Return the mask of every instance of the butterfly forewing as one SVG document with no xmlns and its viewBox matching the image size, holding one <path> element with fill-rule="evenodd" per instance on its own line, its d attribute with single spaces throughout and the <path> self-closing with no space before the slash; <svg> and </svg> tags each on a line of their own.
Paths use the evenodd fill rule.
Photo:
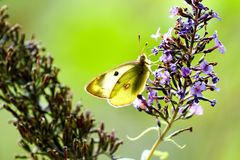
<svg viewBox="0 0 240 160">
<path fill-rule="evenodd" d="M 130 70 L 134 67 L 135 67 L 137 62 L 130 62 L 125 64 L 124 64 L 117 67 L 109 71 L 104 73 L 97 77 L 93 80 L 87 85 L 86 90 L 91 94 L 100 98 L 109 98 L 113 88 L 117 82 L 122 76 L 125 73 L 129 70 Z"/>
</svg>

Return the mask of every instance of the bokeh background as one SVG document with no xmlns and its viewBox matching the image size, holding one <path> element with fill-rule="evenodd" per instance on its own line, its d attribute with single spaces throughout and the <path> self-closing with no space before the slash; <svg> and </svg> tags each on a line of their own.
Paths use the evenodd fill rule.
<svg viewBox="0 0 240 160">
<path fill-rule="evenodd" d="M 98 0 L 34 0 L 23 0 L 19 1 L 13 0 L 1 0 L 0 5 L 6 4 L 9 8 L 10 18 L 10 23 L 17 23 L 21 24 L 23 30 L 30 38 L 33 33 L 39 41 L 47 48 L 47 53 L 53 56 L 55 60 L 55 65 L 61 69 L 60 76 L 61 82 L 71 87 L 74 95 L 74 104 L 80 101 L 84 106 L 85 110 L 89 110 L 94 114 L 98 124 L 102 121 L 105 122 L 107 130 L 115 130 L 117 135 L 124 140 L 124 144 L 119 150 L 117 154 L 125 157 L 129 157 L 139 159 L 143 150 L 150 149 L 157 136 L 156 132 L 152 132 L 146 135 L 139 140 L 134 142 L 127 140 L 126 135 L 134 137 L 147 128 L 156 125 L 155 119 L 143 113 L 137 111 L 131 106 L 119 109 L 113 108 L 103 100 L 97 99 L 89 95 L 84 91 L 84 87 L 87 82 L 97 75 L 117 65 L 130 60 L 135 60 L 139 54 L 139 50 L 137 36 L 140 32 L 142 46 L 147 40 L 150 44 L 145 51 L 149 53 L 150 49 L 153 45 L 153 41 L 150 37 L 151 34 L 156 32 L 157 27 L 161 27 L 161 33 L 166 32 L 170 26 L 174 25 L 174 19 L 169 19 L 169 8 L 178 5 L 186 5 L 183 0 Z M 181 134 L 175 140 L 181 145 L 187 144 L 186 148 L 181 150 L 171 143 L 165 143 L 161 145 L 160 150 L 165 151 L 169 151 L 170 155 L 169 160 L 236 160 L 240 159 L 240 107 L 239 103 L 240 91 L 240 55 L 239 51 L 240 35 L 240 14 L 239 10 L 240 6 L 240 2 L 236 0 L 226 1 L 210 1 L 205 0 L 204 4 L 218 12 L 222 19 L 222 21 L 213 20 L 209 26 L 209 33 L 213 33 L 215 29 L 218 30 L 219 37 L 227 49 L 226 54 L 222 55 L 216 51 L 211 57 L 212 61 L 217 61 L 218 65 L 215 69 L 221 79 L 218 85 L 222 91 L 213 94 L 209 94 L 209 97 L 216 98 L 218 103 L 214 109 L 207 104 L 204 105 L 204 115 L 195 117 L 186 121 L 179 122 L 175 125 L 175 129 L 185 126 L 194 126 L 194 132 Z M 14 159 L 15 154 L 25 153 L 17 144 L 19 137 L 17 130 L 7 122 L 12 118 L 10 114 L 5 111 L 0 111 L 0 160 L 7 160 Z"/>
</svg>

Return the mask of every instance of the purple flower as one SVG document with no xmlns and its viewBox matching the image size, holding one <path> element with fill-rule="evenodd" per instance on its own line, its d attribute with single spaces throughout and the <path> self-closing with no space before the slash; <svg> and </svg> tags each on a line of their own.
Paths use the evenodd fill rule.
<svg viewBox="0 0 240 160">
<path fill-rule="evenodd" d="M 220 19 L 217 13 L 202 4 L 202 0 L 184 0 L 191 6 L 187 7 L 172 7 L 170 10 L 170 18 L 176 17 L 176 22 L 174 26 L 167 31 L 169 32 L 160 34 L 160 28 L 158 28 L 157 32 L 150 36 L 157 41 L 161 42 L 151 49 L 151 55 L 156 55 L 160 58 L 155 57 L 153 60 L 157 63 L 153 74 L 155 74 L 148 79 L 148 83 L 145 90 L 147 91 L 147 96 L 141 98 L 140 96 L 133 102 L 134 106 L 140 110 L 143 110 L 150 115 L 165 118 L 171 118 L 172 113 L 179 111 L 179 118 L 185 119 L 190 118 L 195 115 L 202 115 L 204 111 L 200 105 L 202 101 L 210 106 L 216 106 L 216 100 L 210 99 L 206 96 L 204 91 L 218 91 L 217 85 L 216 85 L 219 80 L 214 71 L 214 67 L 219 63 L 208 61 L 207 56 L 213 51 L 218 50 L 222 53 L 225 53 L 225 48 L 218 38 L 217 32 L 216 32 L 209 36 L 208 23 L 215 19 Z M 208 45 L 212 43 L 212 47 Z"/>
<path fill-rule="evenodd" d="M 196 33 L 194 39 L 195 40 L 201 39 L 199 38 L 201 37 L 200 34 Z"/>
<path fill-rule="evenodd" d="M 222 20 L 221 19 L 218 14 L 218 13 L 212 11 L 211 17 L 213 18 L 217 18 L 218 20 Z"/>
<path fill-rule="evenodd" d="M 182 35 L 187 35 L 192 33 L 193 32 L 193 28 L 194 22 L 193 20 L 189 18 L 187 21 L 188 22 L 182 22 L 182 19 L 180 18 L 177 20 L 180 26 L 181 26 L 179 34 Z"/>
<path fill-rule="evenodd" d="M 174 43 L 173 39 L 172 38 L 172 34 L 173 28 L 169 28 L 168 32 L 166 33 L 162 36 L 162 40 L 159 46 L 157 47 L 162 50 L 168 50 L 172 48 L 170 48 L 172 44 L 173 43 Z"/>
<path fill-rule="evenodd" d="M 189 111 L 191 114 L 198 115 L 203 115 L 203 108 L 198 104 L 200 103 L 194 103 L 189 106 Z"/>
<path fill-rule="evenodd" d="M 204 4 L 198 3 L 198 5 L 199 9 L 208 10 L 208 8 L 203 5 Z"/>
<path fill-rule="evenodd" d="M 195 80 L 199 79 L 200 75 L 200 72 L 199 71 L 195 73 L 197 74 L 194 75 L 194 79 L 197 79 Z"/>
<path fill-rule="evenodd" d="M 156 33 L 151 35 L 151 38 L 155 39 L 156 42 L 161 35 L 160 32 L 160 28 L 158 28 L 156 32 Z"/>
<path fill-rule="evenodd" d="M 213 101 L 210 101 L 212 107 L 214 107 L 216 104 L 216 100 L 211 100 Z"/>
<path fill-rule="evenodd" d="M 220 88 L 216 87 L 216 84 L 211 84 L 213 85 L 208 85 L 208 87 L 209 87 L 211 91 L 220 91 Z"/>
<path fill-rule="evenodd" d="M 177 69 L 177 65 L 175 64 L 170 64 L 170 69 L 172 72 L 176 72 Z"/>
<path fill-rule="evenodd" d="M 159 50 L 155 47 L 150 51 L 156 56 L 158 54 Z"/>
<path fill-rule="evenodd" d="M 163 84 L 168 84 L 170 81 L 170 75 L 168 71 L 164 71 L 161 69 L 157 69 L 159 70 L 156 70 L 154 74 L 156 79 L 159 79 L 160 80 L 160 84 L 165 85 Z"/>
<path fill-rule="evenodd" d="M 212 37 L 213 37 L 215 44 L 215 45 L 219 50 L 220 53 L 224 53 L 225 52 L 225 48 L 223 44 L 222 44 L 218 38 L 217 31 L 215 31 L 215 32 Z"/>
<path fill-rule="evenodd" d="M 160 56 L 160 61 L 162 61 L 164 63 L 168 63 L 172 61 L 173 59 L 172 54 L 171 56 L 171 51 L 165 51 L 161 57 Z"/>
<path fill-rule="evenodd" d="M 181 69 L 181 73 L 184 78 L 188 77 L 191 73 L 191 70 L 187 67 L 183 66 Z"/>
<path fill-rule="evenodd" d="M 150 107 L 153 103 L 153 102 L 155 99 L 157 95 L 157 92 L 149 87 L 148 92 L 148 104 Z"/>
<path fill-rule="evenodd" d="M 146 110 L 147 108 L 146 101 L 144 97 L 143 96 L 139 96 L 133 101 L 133 105 L 136 109 L 141 110 Z"/>
<path fill-rule="evenodd" d="M 192 0 L 192 4 L 194 4 L 197 8 L 205 10 L 208 10 L 208 8 L 204 6 L 203 6 L 202 2 L 201 4 L 199 0 Z"/>
<path fill-rule="evenodd" d="M 213 11 L 208 12 L 210 13 L 206 13 L 199 18 L 198 21 L 204 20 L 208 21 L 206 20 L 209 20 L 213 18 L 217 18 L 215 19 L 221 20 L 221 19 L 217 13 Z"/>
<path fill-rule="evenodd" d="M 213 75 L 212 77 L 212 81 L 215 85 L 219 80 L 219 78 L 215 75 Z"/>
<path fill-rule="evenodd" d="M 185 95 L 184 90 L 183 89 L 179 89 L 181 90 L 177 91 L 177 93 L 181 100 L 182 99 L 186 96 Z"/>
<path fill-rule="evenodd" d="M 205 14 L 198 19 L 198 21 L 204 20 L 208 18 L 209 14 L 207 13 Z"/>
<path fill-rule="evenodd" d="M 194 84 L 191 88 L 190 91 L 192 94 L 193 95 L 197 97 L 202 97 L 202 91 L 206 90 L 206 86 L 204 82 L 201 82 L 199 81 L 195 83 Z"/>
<path fill-rule="evenodd" d="M 168 40 L 162 40 L 158 47 L 158 48 L 162 50 L 169 49 L 169 44 L 168 46 L 169 40 L 168 42 L 169 38 Z"/>
<path fill-rule="evenodd" d="M 203 61 L 200 63 L 200 67 L 203 72 L 208 75 L 211 73 L 212 73 L 213 69 L 212 65 L 209 65 L 207 61 L 203 60 L 205 61 Z"/>
<path fill-rule="evenodd" d="M 173 7 L 171 8 L 170 9 L 170 18 L 172 18 L 178 14 L 179 8 L 177 7 Z"/>
</svg>

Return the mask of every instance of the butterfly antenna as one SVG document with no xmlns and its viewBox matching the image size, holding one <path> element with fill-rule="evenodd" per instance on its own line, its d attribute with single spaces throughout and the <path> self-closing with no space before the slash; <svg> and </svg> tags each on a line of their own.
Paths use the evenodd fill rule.
<svg viewBox="0 0 240 160">
<path fill-rule="evenodd" d="M 148 42 L 146 42 L 143 48 L 142 48 L 141 52 L 142 54 L 148 45 Z"/>
<path fill-rule="evenodd" d="M 140 51 L 140 47 L 141 43 L 140 44 L 141 38 L 141 36 L 139 32 L 138 35 L 138 51 Z"/>
<path fill-rule="evenodd" d="M 142 49 L 140 49 L 141 43 L 141 36 L 139 32 L 138 37 L 138 49 L 140 52 L 141 55 L 145 50 L 148 45 L 148 43 L 147 41 Z"/>
</svg>

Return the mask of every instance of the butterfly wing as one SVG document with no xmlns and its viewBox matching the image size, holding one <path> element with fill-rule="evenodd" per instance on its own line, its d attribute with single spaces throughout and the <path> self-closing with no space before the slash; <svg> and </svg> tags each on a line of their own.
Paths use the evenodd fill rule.
<svg viewBox="0 0 240 160">
<path fill-rule="evenodd" d="M 148 78 L 150 73 L 147 64 L 138 62 L 136 62 L 135 66 L 130 69 L 121 76 L 121 77 L 116 83 L 114 87 L 111 92 L 110 96 L 108 100 L 109 103 L 114 106 L 117 107 L 125 106 L 130 104 L 136 99 L 137 95 L 141 93 L 143 90 L 145 86 L 147 79 Z"/>
<path fill-rule="evenodd" d="M 89 83 L 86 87 L 86 91 L 93 95 L 98 97 L 101 98 L 109 98 L 112 91 L 112 90 L 117 82 L 122 76 L 125 73 L 135 67 L 136 63 L 134 62 L 128 62 L 130 63 L 123 64 L 109 71 L 104 73 L 97 77 Z"/>
</svg>

